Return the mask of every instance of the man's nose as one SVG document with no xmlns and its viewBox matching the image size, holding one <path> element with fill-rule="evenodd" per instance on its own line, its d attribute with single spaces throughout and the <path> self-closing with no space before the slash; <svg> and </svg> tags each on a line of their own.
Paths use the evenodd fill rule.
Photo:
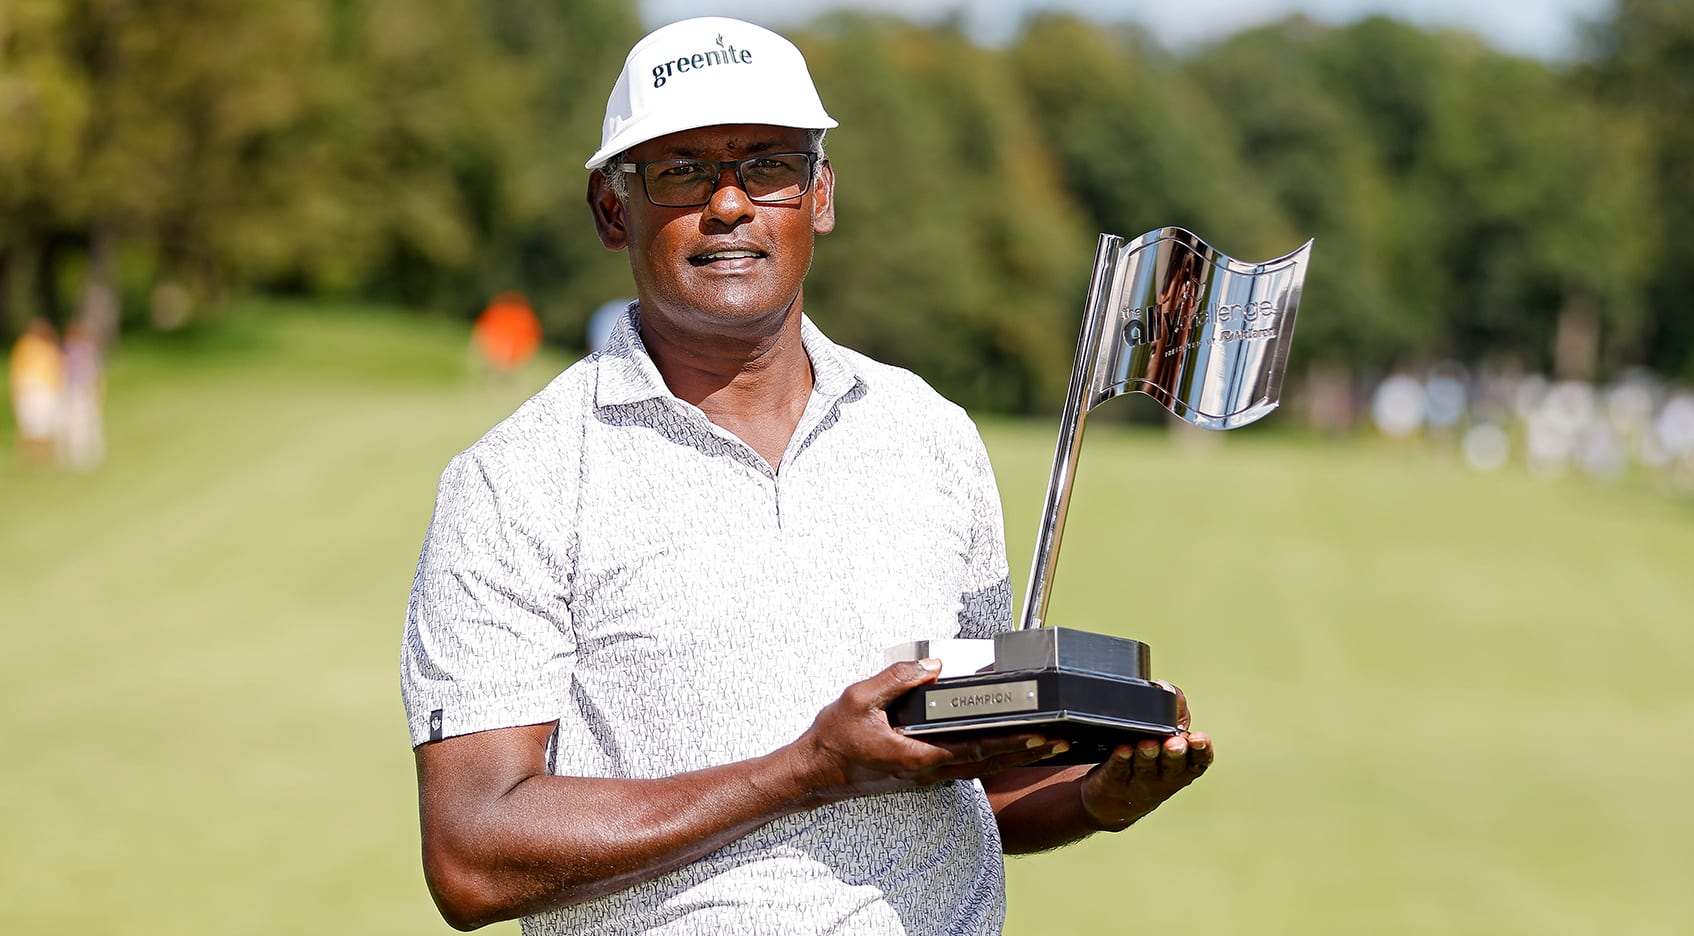
<svg viewBox="0 0 1694 936">
<path fill-rule="evenodd" d="M 711 196 L 702 210 L 702 223 L 715 222 L 732 227 L 751 219 L 754 204 L 741 184 L 734 170 L 728 167 L 723 167 Z"/>
</svg>

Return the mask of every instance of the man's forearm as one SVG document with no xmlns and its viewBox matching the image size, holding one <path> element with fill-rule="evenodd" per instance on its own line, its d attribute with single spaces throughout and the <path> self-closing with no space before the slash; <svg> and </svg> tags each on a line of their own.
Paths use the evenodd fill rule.
<svg viewBox="0 0 1694 936">
<path fill-rule="evenodd" d="M 555 723 L 489 730 L 416 747 L 426 879 L 445 919 L 459 929 L 572 905 L 648 881 L 696 860 L 775 819 L 827 803 L 954 780 L 972 779 L 1031 764 L 1055 752 L 1056 745 L 1029 735 L 1016 735 L 950 744 L 911 739 L 891 729 L 882 707 L 901 693 L 933 679 L 941 667 L 932 661 L 899 663 L 853 685 L 822 710 L 803 736 L 765 756 L 664 778 L 640 780 L 551 776 L 545 755 Z"/>
<path fill-rule="evenodd" d="M 754 759 L 650 781 L 529 775 L 470 816 L 422 804 L 425 818 L 423 839 L 426 879 L 446 921 L 462 929 L 576 904 L 642 883 L 692 862 L 771 821 L 813 806 L 787 749 Z M 425 760 L 420 758 L 420 779 L 426 792 L 431 789 Z"/>
<path fill-rule="evenodd" d="M 1004 852 L 1008 854 L 1024 854 L 1062 847 L 1103 829 L 1089 815 L 1083 805 L 1080 782 L 1090 769 L 1089 764 L 1064 767 L 1027 767 L 1008 771 L 982 781 L 998 823 Z"/>
</svg>

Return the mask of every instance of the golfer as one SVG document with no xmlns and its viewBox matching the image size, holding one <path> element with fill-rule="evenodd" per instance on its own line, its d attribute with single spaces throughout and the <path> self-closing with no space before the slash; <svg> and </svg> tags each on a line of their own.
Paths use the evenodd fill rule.
<svg viewBox="0 0 1694 936">
<path fill-rule="evenodd" d="M 882 705 L 937 676 L 936 660 L 881 666 L 883 648 L 915 639 L 984 638 L 1013 625 L 1000 508 L 987 454 L 970 419 L 913 375 L 833 344 L 804 316 L 804 285 L 816 237 L 833 230 L 836 177 L 822 147 L 828 116 L 797 48 L 776 34 L 740 21 L 705 17 L 664 26 L 635 45 L 610 95 L 600 148 L 588 161 L 587 201 L 604 246 L 627 252 L 636 296 L 603 349 L 576 363 L 446 467 L 412 590 L 402 649 L 402 687 L 417 764 L 425 877 L 444 918 L 460 929 L 521 917 L 525 934 L 998 933 L 1004 916 L 1003 853 L 1045 849 L 1130 825 L 1207 769 L 1214 752 L 1200 732 L 1118 749 L 1106 764 L 1063 768 L 1040 766 L 1065 743 L 1027 734 L 953 745 L 919 741 L 890 729 Z M 842 183 L 900 185 L 894 178 Z"/>
</svg>

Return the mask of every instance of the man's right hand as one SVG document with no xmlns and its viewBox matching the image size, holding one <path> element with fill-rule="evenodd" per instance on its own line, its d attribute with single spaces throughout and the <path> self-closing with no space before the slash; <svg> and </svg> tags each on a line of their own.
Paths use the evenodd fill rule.
<svg viewBox="0 0 1694 936">
<path fill-rule="evenodd" d="M 946 780 L 973 779 L 1032 764 L 1068 749 L 1068 743 L 1034 734 L 1016 734 L 952 742 L 932 742 L 909 737 L 891 727 L 884 707 L 906 691 L 934 681 L 940 671 L 939 660 L 897 662 L 876 675 L 852 685 L 819 713 L 811 727 L 789 748 L 806 789 L 820 804 L 926 785 Z"/>
</svg>

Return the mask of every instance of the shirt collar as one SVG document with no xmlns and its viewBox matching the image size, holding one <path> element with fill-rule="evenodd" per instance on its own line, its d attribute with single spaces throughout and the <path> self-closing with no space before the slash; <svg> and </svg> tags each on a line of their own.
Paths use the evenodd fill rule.
<svg viewBox="0 0 1694 936">
<path fill-rule="evenodd" d="M 658 398 L 674 398 L 665 384 L 639 335 L 639 304 L 633 301 L 616 323 L 600 356 L 595 401 L 598 407 L 625 405 Z M 832 403 L 845 395 L 856 386 L 860 378 L 851 360 L 802 314 L 801 327 L 802 344 L 811 363 L 813 374 L 813 395 Z"/>
</svg>

